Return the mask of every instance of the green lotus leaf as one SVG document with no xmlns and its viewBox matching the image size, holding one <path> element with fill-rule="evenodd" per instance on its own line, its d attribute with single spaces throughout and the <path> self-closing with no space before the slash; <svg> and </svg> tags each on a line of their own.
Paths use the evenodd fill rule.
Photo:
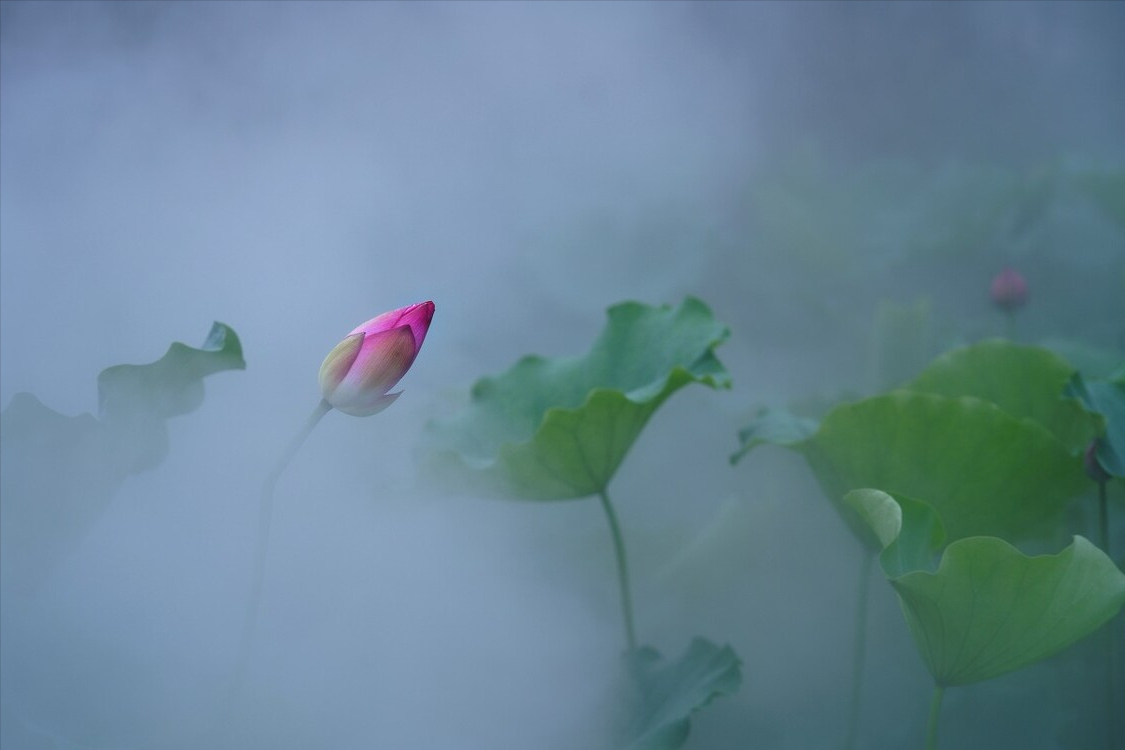
<svg viewBox="0 0 1125 750">
<path fill-rule="evenodd" d="M 992 402 L 1013 416 L 1033 419 L 1048 428 L 1073 452 L 1080 452 L 1101 429 L 1100 419 L 1088 411 L 1075 399 L 1061 397 L 1075 370 L 1068 362 L 1050 351 L 1039 347 L 1018 345 L 1006 340 L 995 339 L 950 351 L 934 360 L 920 375 L 904 388 L 910 390 L 954 397 L 971 396 Z"/>
<path fill-rule="evenodd" d="M 161 359 L 145 365 L 118 365 L 107 368 L 98 375 L 99 407 L 99 421 L 118 435 L 116 439 L 127 453 L 133 452 L 131 456 L 122 455 L 122 460 L 132 462 L 128 473 L 135 473 L 157 466 L 167 453 L 168 443 L 165 419 L 195 411 L 204 401 L 203 377 L 222 371 L 246 369 L 240 342 L 232 328 L 216 321 L 201 347 L 196 348 L 174 341 Z"/>
<path fill-rule="evenodd" d="M 1125 601 L 1125 576 L 1102 551 L 1082 537 L 1074 537 L 1073 543 L 1056 555 L 1026 556 L 1006 542 L 996 537 L 972 537 L 958 540 L 946 547 L 937 570 L 930 573 L 928 561 L 934 551 L 933 512 L 923 503 L 894 497 L 877 490 L 865 489 L 849 493 L 844 503 L 861 511 L 886 546 L 879 560 L 897 595 L 916 644 L 936 683 L 941 686 L 961 685 L 989 679 L 1051 656 L 1094 631 L 1115 616 Z M 896 544 L 906 553 L 888 555 Z"/>
<path fill-rule="evenodd" d="M 1054 435 L 1037 422 L 1012 416 L 990 402 L 970 397 L 957 398 L 907 391 L 898 391 L 835 407 L 812 436 L 795 442 L 787 434 L 779 443 L 802 453 L 829 498 L 840 498 L 853 489 L 878 486 L 896 496 L 922 498 L 938 512 L 949 540 L 980 534 L 1022 534 L 1057 516 L 1071 499 L 1089 487 L 1080 462 Z M 859 537 L 870 542 L 870 530 L 850 512 L 842 515 Z"/>
<path fill-rule="evenodd" d="M 1074 537 L 1073 543 L 1057 554 L 1028 557 L 1003 540 L 995 537 L 973 537 L 954 542 L 945 550 L 937 572 L 915 571 L 892 580 L 914 638 L 936 683 L 944 686 L 965 684 L 985 680 L 1028 665 L 1054 654 L 1089 634 L 1115 616 L 1125 601 L 1125 576 L 1102 551 L 1081 536 Z"/>
<path fill-rule="evenodd" d="M 882 548 L 880 563 L 888 577 L 895 577 L 907 572 L 929 569 L 935 553 L 944 542 L 945 532 L 936 511 L 928 504 L 902 496 L 893 497 L 879 490 L 861 489 L 849 492 L 843 499 L 844 506 L 850 508 L 871 531 L 875 538 L 875 545 Z"/>
<path fill-rule="evenodd" d="M 664 664 L 658 652 L 648 647 L 635 650 L 626 656 L 636 691 L 624 735 L 625 739 L 618 745 L 625 750 L 677 750 L 689 737 L 691 716 L 717 697 L 736 693 L 741 685 L 741 661 L 729 646 L 719 647 L 703 638 L 695 638 L 686 652 L 672 663 Z"/>
<path fill-rule="evenodd" d="M 819 426 L 816 420 L 798 416 L 784 409 L 770 408 L 762 408 L 758 412 L 754 420 L 739 432 L 740 450 L 730 458 L 734 464 L 744 455 L 758 445 L 769 444 L 791 447 L 803 442 L 815 434 Z"/>
<path fill-rule="evenodd" d="M 1125 377 L 1120 377 L 1114 380 L 1088 380 L 1076 372 L 1068 387 L 1068 392 L 1080 400 L 1088 409 L 1105 417 L 1105 434 L 1098 440 L 1097 456 L 1099 463 L 1109 474 L 1119 477 L 1125 477 Z"/>
<path fill-rule="evenodd" d="M 17 394 L 0 417 L 0 451 L 4 468 L 0 475 L 0 504 L 4 578 L 31 587 L 49 572 L 61 553 L 72 546 L 98 517 L 126 476 L 155 467 L 169 450 L 165 419 L 197 409 L 203 398 L 202 377 L 219 371 L 245 368 L 240 342 L 232 328 L 216 322 L 201 349 L 174 342 L 162 359 L 147 365 L 121 365 L 108 368 L 98 375 L 100 418 L 85 414 L 69 418 L 50 409 L 29 393 Z"/>
<path fill-rule="evenodd" d="M 428 427 L 431 472 L 462 488 L 493 492 L 521 499 L 547 500 L 581 498 L 603 491 L 652 414 L 676 390 L 695 381 L 713 387 L 729 387 L 729 376 L 712 351 L 730 333 L 701 301 L 689 297 L 678 307 L 654 307 L 628 301 L 608 309 L 609 322 L 589 352 L 583 357 L 548 359 L 532 356 L 523 358 L 502 375 L 482 379 L 473 386 L 469 406 L 448 421 L 431 423 Z"/>
<path fill-rule="evenodd" d="M 107 368 L 98 375 L 99 409 L 102 420 L 122 419 L 129 415 L 142 414 L 149 418 L 165 419 L 194 411 L 202 404 L 204 392 L 202 380 L 205 376 L 226 370 L 245 369 L 241 343 L 232 328 L 216 321 L 199 349 L 174 341 L 164 356 L 155 362 L 143 365 L 122 364 Z"/>
</svg>

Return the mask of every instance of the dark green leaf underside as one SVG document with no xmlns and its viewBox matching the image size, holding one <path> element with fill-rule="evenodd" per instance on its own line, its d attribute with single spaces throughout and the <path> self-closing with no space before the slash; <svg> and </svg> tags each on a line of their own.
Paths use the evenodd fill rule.
<svg viewBox="0 0 1125 750">
<path fill-rule="evenodd" d="M 1088 409 L 1103 416 L 1105 420 L 1105 434 L 1099 439 L 1097 456 L 1100 464 L 1110 474 L 1119 477 L 1125 477 L 1125 379 L 1119 379 L 1115 381 L 1086 379 L 1080 374 L 1076 374 L 1070 384 L 1068 392 L 1080 400 Z"/>
<path fill-rule="evenodd" d="M 695 638 L 686 652 L 678 659 L 670 663 L 663 663 L 658 653 L 651 648 L 642 648 L 627 656 L 636 693 L 624 740 L 618 745 L 623 750 L 675 750 L 683 745 L 689 735 L 691 716 L 718 696 L 735 694 L 741 686 L 741 661 L 729 646 L 719 647 L 703 638 Z"/>
</svg>

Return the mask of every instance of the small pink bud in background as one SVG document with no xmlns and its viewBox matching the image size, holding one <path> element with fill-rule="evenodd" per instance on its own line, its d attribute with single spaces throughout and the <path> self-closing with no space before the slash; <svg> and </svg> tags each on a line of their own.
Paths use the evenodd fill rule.
<svg viewBox="0 0 1125 750">
<path fill-rule="evenodd" d="M 1023 306 L 1026 302 L 1028 292 L 1025 279 L 1019 272 L 1010 267 L 1006 267 L 994 277 L 991 283 L 991 298 L 996 305 L 1007 311 L 1011 311 Z"/>
<path fill-rule="evenodd" d="M 1107 471 L 1102 467 L 1097 457 L 1098 444 L 1098 440 L 1092 440 L 1088 446 L 1084 454 L 1084 467 L 1087 474 L 1092 480 L 1102 485 L 1111 478 Z"/>
<path fill-rule="evenodd" d="M 410 369 L 423 343 L 435 310 L 433 302 L 427 301 L 384 313 L 357 327 L 328 354 L 320 368 L 319 380 L 324 400 L 335 409 L 352 416 L 369 416 L 385 409 L 397 398 L 400 392 L 387 393 Z"/>
</svg>

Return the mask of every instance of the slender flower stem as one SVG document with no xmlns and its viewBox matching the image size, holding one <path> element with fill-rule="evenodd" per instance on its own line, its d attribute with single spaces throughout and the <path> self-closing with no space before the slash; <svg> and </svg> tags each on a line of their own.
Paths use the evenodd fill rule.
<svg viewBox="0 0 1125 750">
<path fill-rule="evenodd" d="M 287 467 L 296 453 L 319 422 L 332 408 L 326 400 L 321 400 L 303 426 L 286 447 L 279 460 L 267 476 L 262 487 L 254 562 L 254 575 L 246 612 L 230 703 L 231 707 L 241 691 L 249 662 L 261 601 L 265 575 L 274 490 L 280 476 Z"/>
<path fill-rule="evenodd" d="M 875 557 L 874 553 L 865 549 L 858 581 L 853 647 L 852 685 L 848 727 L 845 743 L 846 750 L 854 750 L 857 738 L 863 685 L 866 643 L 866 625 L 872 564 Z"/>
<path fill-rule="evenodd" d="M 941 685 L 935 684 L 930 707 L 925 750 L 936 750 L 937 746 L 937 726 L 940 712 L 944 689 Z"/>
<path fill-rule="evenodd" d="M 1006 324 L 1005 322 L 1005 332 L 1007 340 L 1014 342 L 1016 341 L 1016 312 L 1012 308 L 1005 311 Z"/>
<path fill-rule="evenodd" d="M 623 539 L 617 517 L 607 493 L 604 489 L 600 493 L 601 503 L 610 527 L 613 540 L 616 559 L 621 603 L 628 650 L 633 651 L 636 647 L 636 641 L 626 553 Z"/>
</svg>

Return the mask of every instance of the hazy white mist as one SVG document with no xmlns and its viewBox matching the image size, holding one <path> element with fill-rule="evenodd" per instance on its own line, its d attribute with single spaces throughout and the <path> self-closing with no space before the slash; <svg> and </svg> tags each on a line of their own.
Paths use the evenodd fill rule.
<svg viewBox="0 0 1125 750">
<path fill-rule="evenodd" d="M 777 452 L 731 469 L 736 431 L 759 403 L 857 387 L 867 371 L 849 348 L 875 306 L 864 284 L 898 284 L 956 314 L 984 315 L 987 277 L 950 278 L 924 268 L 835 288 L 822 300 L 845 330 L 818 323 L 801 293 L 759 266 L 747 186 L 765 164 L 808 147 L 843 167 L 877 157 L 904 160 L 938 176 L 970 161 L 1020 168 L 1058 158 L 1125 158 L 1125 12 L 1115 4 L 1004 3 L 29 2 L 3 1 L 0 16 L 0 407 L 25 390 L 65 415 L 97 411 L 96 374 L 107 365 L 155 361 L 174 339 L 198 346 L 216 319 L 240 334 L 248 370 L 210 376 L 202 409 L 171 421 L 171 455 L 157 470 L 128 479 L 107 512 L 33 599 L 5 597 L 4 750 L 53 736 L 56 748 L 203 748 L 234 659 L 250 572 L 259 483 L 317 399 L 320 360 L 351 328 L 382 311 L 432 298 L 435 321 L 397 404 L 371 420 L 329 414 L 279 483 L 262 622 L 248 687 L 250 708 L 221 748 L 601 749 L 621 648 L 612 554 L 599 510 L 592 502 L 533 505 L 432 493 L 416 474 L 413 457 L 425 420 L 452 413 L 475 378 L 502 370 L 524 353 L 578 354 L 590 345 L 610 304 L 626 299 L 669 304 L 697 294 L 734 333 L 718 353 L 735 378 L 732 392 L 687 388 L 660 410 L 613 485 L 633 550 L 640 639 L 674 654 L 696 633 L 734 645 L 746 663 L 743 693 L 700 715 L 690 747 L 811 748 L 841 715 L 848 632 L 825 623 L 849 618 L 854 551 L 799 460 Z M 880 633 L 873 669 L 899 685 L 926 687 L 904 627 Z M 887 742 L 905 738 L 920 704 L 907 688 L 883 691 L 890 719 L 872 721 Z M 728 540 L 716 559 L 682 554 L 725 507 L 746 545 Z M 1113 243 L 1069 250 L 1075 271 L 1096 279 L 1122 249 Z M 985 272 L 1007 259 L 1000 252 L 976 263 Z M 896 607 L 888 590 L 876 607 Z"/>
</svg>

